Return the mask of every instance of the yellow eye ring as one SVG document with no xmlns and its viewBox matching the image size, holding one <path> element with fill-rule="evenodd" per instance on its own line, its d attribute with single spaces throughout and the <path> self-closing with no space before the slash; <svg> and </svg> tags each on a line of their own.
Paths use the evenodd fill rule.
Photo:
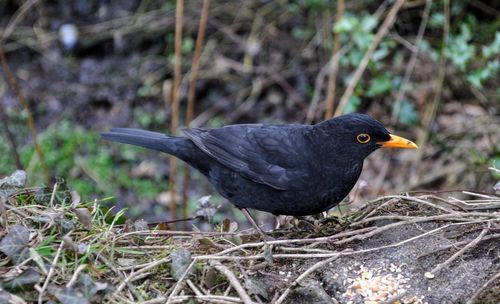
<svg viewBox="0 0 500 304">
<path fill-rule="evenodd" d="M 370 135 L 363 133 L 362 134 L 358 134 L 356 138 L 358 142 L 363 144 L 368 143 L 371 139 Z"/>
</svg>

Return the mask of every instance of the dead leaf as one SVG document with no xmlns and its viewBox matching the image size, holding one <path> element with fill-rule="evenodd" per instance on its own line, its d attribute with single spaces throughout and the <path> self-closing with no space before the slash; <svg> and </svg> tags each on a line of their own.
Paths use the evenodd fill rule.
<svg viewBox="0 0 500 304">
<path fill-rule="evenodd" d="M 171 269 L 172 273 L 172 277 L 176 280 L 179 280 L 184 274 L 188 269 L 188 268 L 192 261 L 191 254 L 189 251 L 183 248 L 180 248 L 175 250 L 170 254 L 172 261 L 172 265 Z"/>
</svg>

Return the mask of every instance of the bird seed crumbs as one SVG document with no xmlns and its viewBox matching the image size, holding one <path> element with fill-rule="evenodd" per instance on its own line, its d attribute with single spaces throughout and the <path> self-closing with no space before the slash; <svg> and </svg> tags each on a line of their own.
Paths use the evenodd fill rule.
<svg viewBox="0 0 500 304">
<path fill-rule="evenodd" d="M 400 274 L 402 265 L 398 266 L 391 264 L 388 270 L 379 268 L 369 269 L 366 267 L 361 265 L 358 271 L 354 272 L 359 276 L 356 279 L 348 278 L 347 281 L 350 285 L 344 295 L 349 301 L 346 303 L 358 303 L 360 299 L 365 304 L 376 304 L 406 292 L 409 279 Z M 408 295 L 394 303 L 411 304 L 423 304 L 423 297 L 419 298 L 415 296 Z M 392 274 L 395 272 L 399 274 L 396 275 Z"/>
</svg>

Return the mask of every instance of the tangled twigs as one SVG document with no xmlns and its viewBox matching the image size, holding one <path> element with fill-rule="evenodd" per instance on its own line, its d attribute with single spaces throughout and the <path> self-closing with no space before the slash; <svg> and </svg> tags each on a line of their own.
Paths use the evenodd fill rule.
<svg viewBox="0 0 500 304">
<path fill-rule="evenodd" d="M 230 240 L 239 233 L 228 233 L 177 231 L 129 231 L 130 227 L 108 224 L 104 221 L 96 225 L 99 216 L 94 216 L 94 226 L 90 231 L 78 228 L 78 222 L 70 236 L 75 249 L 65 251 L 63 245 L 55 241 L 52 246 L 59 249 L 50 258 L 52 266 L 43 277 L 41 286 L 34 287 L 43 301 L 54 294 L 53 286 L 64 287 L 68 292 L 79 290 L 82 276 L 93 276 L 93 269 L 100 269 L 99 277 L 91 280 L 112 283 L 116 287 L 104 296 L 113 303 L 181 303 L 191 300 L 207 303 L 248 303 L 259 302 L 294 303 L 296 295 L 307 290 L 305 281 L 325 280 L 327 267 L 343 282 L 361 273 L 353 271 L 359 261 L 369 261 L 368 267 L 378 267 L 391 263 L 408 264 L 401 274 L 413 280 L 427 281 L 421 271 L 422 267 L 415 267 L 410 260 L 426 261 L 429 274 L 441 276 L 432 284 L 440 284 L 462 264 L 462 257 L 467 254 L 467 262 L 493 258 L 486 253 L 493 251 L 500 236 L 496 229 L 500 223 L 499 198 L 491 195 L 461 192 L 457 197 L 468 205 L 455 204 L 457 200 L 449 192 L 439 196 L 435 193 L 416 196 L 386 196 L 370 202 L 343 228 L 329 222 L 322 223 L 324 229 L 337 232 L 327 236 L 310 236 L 310 232 L 293 231 L 293 235 L 303 235 L 295 239 L 281 231 L 281 239 L 264 242 L 257 241 L 235 245 Z M 57 231 L 61 218 L 76 219 L 70 207 L 61 206 L 59 184 L 44 195 L 49 204 L 17 205 L 13 194 L 6 205 L 4 223 L 34 227 L 33 222 L 43 220 L 37 224 L 41 229 L 30 228 L 37 236 L 31 238 L 29 246 L 39 246 L 51 231 L 61 237 Z M 479 298 L 498 278 L 498 265 L 493 264 L 476 285 L 469 288 L 467 295 Z M 191 256 L 179 278 L 172 276 L 172 260 L 168 253 L 178 246 L 190 252 Z M 336 297 L 340 303 L 345 302 L 352 287 L 345 282 L 341 292 L 327 295 Z M 412 289 L 406 290 L 408 297 L 431 295 L 430 292 Z M 12 267 L 10 273 L 16 272 L 32 263 L 30 258 Z M 405 294 L 396 292 L 379 301 L 397 299 Z M 78 249 L 79 245 L 90 251 L 84 259 Z M 72 254 L 81 261 L 73 264 L 67 262 Z M 12 211 L 18 207 L 24 216 Z M 201 276 L 200 266 L 206 269 Z M 266 245 L 273 250 L 264 250 Z M 94 204 L 93 211 L 99 210 Z"/>
<path fill-rule="evenodd" d="M 444 262 L 438 265 L 430 272 L 433 276 L 437 274 L 446 267 L 450 264 L 456 259 L 467 251 L 476 246 L 486 235 L 490 229 L 491 227 L 491 222 L 488 222 L 487 228 L 486 226 L 477 237 L 468 244 L 454 254 Z"/>
<path fill-rule="evenodd" d="M 38 301 L 39 304 L 43 304 L 43 300 L 44 294 L 53 275 L 58 261 L 63 248 L 64 243 L 62 240 L 58 248 L 55 256 L 52 262 L 52 264 L 44 282 L 44 283 L 39 292 Z M 68 235 L 70 234 L 69 232 Z"/>
<path fill-rule="evenodd" d="M 320 268 L 324 267 L 326 265 L 339 257 L 339 254 L 336 255 L 332 257 L 314 264 L 313 266 L 309 268 L 294 280 L 292 283 L 283 293 L 278 299 L 275 303 L 276 304 L 281 304 L 287 297 L 292 290 L 292 289 L 298 285 L 309 275 Z"/>
<path fill-rule="evenodd" d="M 227 267 L 221 264 L 220 262 L 216 261 L 211 261 L 210 264 L 216 269 L 224 275 L 229 281 L 231 285 L 236 291 L 240 297 L 244 304 L 252 304 L 254 303 L 246 292 L 245 290 L 233 272 Z"/>
<path fill-rule="evenodd" d="M 500 271 L 493 276 L 476 291 L 473 295 L 466 303 L 466 304 L 470 304 L 477 303 L 476 301 L 484 290 L 492 283 L 500 279 Z"/>
</svg>

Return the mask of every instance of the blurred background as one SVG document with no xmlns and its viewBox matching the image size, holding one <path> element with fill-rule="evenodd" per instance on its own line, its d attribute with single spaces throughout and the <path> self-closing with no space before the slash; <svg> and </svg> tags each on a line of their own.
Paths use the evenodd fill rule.
<svg viewBox="0 0 500 304">
<path fill-rule="evenodd" d="M 129 217 L 160 221 L 194 215 L 201 197 L 211 194 L 210 204 L 222 207 L 216 215 L 216 222 L 224 218 L 241 219 L 243 215 L 218 196 L 203 176 L 192 171 L 185 207 L 182 197 L 185 166 L 177 161 L 175 196 L 168 190 L 173 171 L 166 155 L 130 146 L 99 141 L 99 133 L 113 127 L 141 128 L 169 133 L 184 127 L 214 127 L 238 123 L 316 123 L 335 114 L 355 112 L 367 113 L 379 120 L 393 133 L 415 140 L 421 148 L 417 151 L 378 151 L 367 159 L 361 179 L 347 200 L 355 206 L 381 195 L 411 191 L 471 190 L 490 193 L 499 177 L 488 167 L 500 167 L 500 1 L 456 0 L 371 1 L 287 0 L 184 1 L 177 1 L 135 0 L 112 1 L 76 0 L 71 1 L 1 0 L 0 5 L 1 48 L 0 115 L 0 177 L 10 175 L 17 167 L 28 171 L 28 185 L 51 184 L 49 177 L 60 177 L 85 200 L 109 198 L 107 203 L 122 208 L 127 207 Z M 194 102 L 194 112 L 187 111 L 188 95 Z M 172 196 L 177 206 L 177 215 L 171 213 Z M 196 40 L 203 36 L 196 55 Z M 191 66 L 199 58 L 199 71 Z"/>
</svg>

